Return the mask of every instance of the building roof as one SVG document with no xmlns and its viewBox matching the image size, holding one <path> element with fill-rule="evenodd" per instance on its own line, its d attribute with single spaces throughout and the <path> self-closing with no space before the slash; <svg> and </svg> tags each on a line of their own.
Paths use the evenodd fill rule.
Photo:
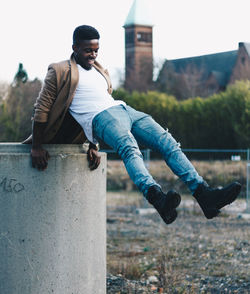
<svg viewBox="0 0 250 294">
<path fill-rule="evenodd" d="M 194 65 L 199 69 L 203 69 L 209 72 L 214 71 L 222 72 L 226 72 L 231 71 L 236 61 L 237 56 L 238 52 L 237 50 L 233 50 L 235 51 L 231 51 L 219 53 L 200 56 L 170 60 L 170 61 L 174 66 L 176 72 L 180 72 L 187 67 L 188 64 Z"/>
<path fill-rule="evenodd" d="M 133 25 L 152 26 L 153 26 L 152 18 L 150 14 L 149 10 L 147 6 L 147 1 L 149 0 L 134 0 L 134 1 L 131 7 L 128 15 L 125 22 L 124 27 L 132 26 Z"/>
<path fill-rule="evenodd" d="M 250 56 L 250 43 L 247 43 L 243 42 L 238 44 L 240 45 L 238 46 L 242 46 L 242 44 L 245 48 L 249 56 Z"/>
<path fill-rule="evenodd" d="M 183 73 L 194 70 L 198 70 L 202 76 L 203 79 L 207 79 L 209 75 L 213 74 L 213 75 L 218 81 L 221 86 L 226 85 L 231 74 L 234 66 L 236 62 L 238 52 L 237 50 L 231 51 L 219 53 L 200 56 L 194 57 L 184 58 L 172 60 L 166 60 L 162 68 L 169 68 L 170 64 L 174 72 L 179 73 Z M 162 74 L 165 71 L 163 69 Z M 158 77 L 161 79 L 163 77 Z M 250 45 L 249 48 L 250 51 Z"/>
</svg>

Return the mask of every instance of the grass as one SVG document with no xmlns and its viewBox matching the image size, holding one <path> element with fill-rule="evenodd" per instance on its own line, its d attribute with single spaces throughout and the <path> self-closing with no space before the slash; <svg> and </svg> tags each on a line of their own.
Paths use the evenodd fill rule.
<svg viewBox="0 0 250 294">
<path fill-rule="evenodd" d="M 223 186 L 235 180 L 239 181 L 242 185 L 242 197 L 245 197 L 246 193 L 246 161 L 242 161 L 236 162 L 228 160 L 216 161 L 191 161 L 201 176 L 212 186 Z M 107 186 L 109 191 L 130 191 L 137 190 L 136 186 L 132 182 L 129 177 L 122 161 L 118 160 L 108 160 L 107 177 Z M 179 180 L 177 176 L 173 174 L 171 170 L 168 168 L 163 160 L 152 160 L 149 164 L 149 171 L 158 183 L 166 190 L 174 188 L 183 193 L 188 193 L 188 191 L 184 184 Z"/>
<path fill-rule="evenodd" d="M 215 290 L 218 285 L 224 284 L 229 287 L 243 284 L 249 280 L 248 266 L 249 260 L 248 256 L 250 248 L 249 222 L 233 218 L 227 214 L 219 218 L 208 221 L 197 208 L 184 210 L 184 207 L 179 210 L 179 215 L 175 223 L 166 227 L 157 215 L 139 216 L 135 213 L 136 208 L 143 206 L 142 194 L 134 192 L 108 192 L 108 219 L 110 219 L 108 230 L 107 271 L 115 276 L 119 275 L 124 279 L 140 281 L 146 284 L 150 276 L 157 277 L 157 282 L 151 283 L 148 292 L 139 292 L 139 287 L 125 288 L 119 293 L 191 293 L 220 293 Z M 222 293 L 248 293 L 243 291 L 235 292 L 231 291 Z"/>
</svg>

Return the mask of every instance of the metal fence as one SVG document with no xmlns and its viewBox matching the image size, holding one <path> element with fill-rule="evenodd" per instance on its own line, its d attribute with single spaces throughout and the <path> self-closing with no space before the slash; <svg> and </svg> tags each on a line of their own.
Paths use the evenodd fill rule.
<svg viewBox="0 0 250 294">
<path fill-rule="evenodd" d="M 249 214 L 250 212 L 250 163 L 248 158 L 247 167 L 247 177 L 246 192 L 246 206 L 247 206 L 246 210 Z"/>
</svg>

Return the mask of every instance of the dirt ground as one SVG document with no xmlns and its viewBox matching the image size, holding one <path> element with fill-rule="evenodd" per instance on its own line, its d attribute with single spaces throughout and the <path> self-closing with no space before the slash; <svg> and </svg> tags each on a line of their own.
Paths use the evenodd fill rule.
<svg viewBox="0 0 250 294">
<path fill-rule="evenodd" d="M 154 211 L 147 206 L 139 193 L 119 192 L 109 192 L 107 196 L 107 294 L 138 293 L 242 293 L 250 293 L 250 214 L 245 214 L 245 200 L 240 199 L 223 210 L 220 216 L 211 220 L 207 220 L 191 197 L 184 196 L 178 211 L 178 217 L 175 222 L 167 226 Z"/>
</svg>

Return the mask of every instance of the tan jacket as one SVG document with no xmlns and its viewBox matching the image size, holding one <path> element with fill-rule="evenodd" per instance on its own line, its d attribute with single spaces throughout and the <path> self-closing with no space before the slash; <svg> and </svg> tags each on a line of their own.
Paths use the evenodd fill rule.
<svg viewBox="0 0 250 294">
<path fill-rule="evenodd" d="M 42 88 L 34 106 L 34 115 L 32 119 L 37 122 L 47 123 L 44 134 L 44 143 L 49 143 L 53 138 L 59 129 L 69 108 L 79 81 L 79 75 L 77 65 L 72 53 L 70 60 L 68 60 L 52 64 L 48 67 L 48 71 Z M 107 89 L 108 93 L 112 94 L 112 87 L 110 78 L 107 70 L 105 70 L 96 60 L 93 66 L 103 75 L 107 82 Z M 71 143 L 83 143 L 87 138 L 82 130 L 78 135 Z M 32 134 L 22 143 L 28 144 L 32 142 Z"/>
</svg>

